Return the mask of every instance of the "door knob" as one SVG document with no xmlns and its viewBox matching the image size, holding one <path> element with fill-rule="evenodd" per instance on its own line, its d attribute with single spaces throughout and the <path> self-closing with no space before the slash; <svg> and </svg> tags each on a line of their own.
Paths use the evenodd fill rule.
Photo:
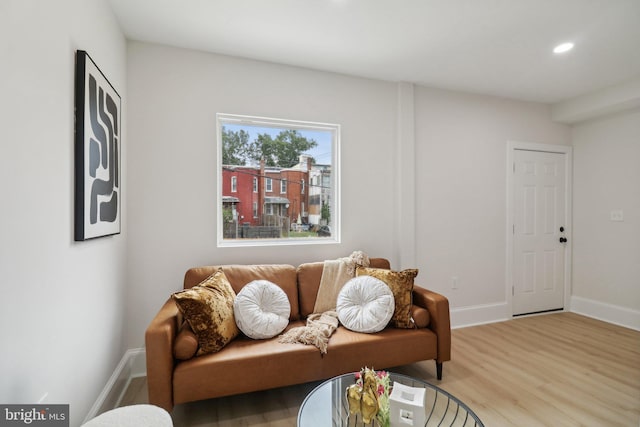
<svg viewBox="0 0 640 427">
<path fill-rule="evenodd" d="M 566 243 L 567 241 L 568 240 L 564 237 L 560 237 L 560 240 L 559 238 L 560 243 Z"/>
</svg>

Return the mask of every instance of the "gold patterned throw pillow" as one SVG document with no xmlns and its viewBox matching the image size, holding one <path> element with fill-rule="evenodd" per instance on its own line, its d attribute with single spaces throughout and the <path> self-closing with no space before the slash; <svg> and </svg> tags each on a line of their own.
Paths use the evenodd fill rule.
<svg viewBox="0 0 640 427">
<path fill-rule="evenodd" d="M 393 293 L 395 301 L 395 309 L 391 322 L 395 327 L 409 329 L 416 327 L 411 317 L 412 303 L 412 293 L 414 284 L 414 280 L 418 273 L 418 269 L 408 269 L 401 271 L 396 271 L 384 269 L 358 267 L 356 274 L 358 276 L 367 275 L 372 276 L 381 280 L 387 284 Z"/>
<path fill-rule="evenodd" d="M 178 292 L 172 295 L 179 309 L 197 337 L 199 346 L 197 355 L 202 355 L 219 351 L 239 334 L 235 321 L 233 310 L 234 299 L 236 295 L 221 268 L 199 284 L 190 289 Z"/>
</svg>

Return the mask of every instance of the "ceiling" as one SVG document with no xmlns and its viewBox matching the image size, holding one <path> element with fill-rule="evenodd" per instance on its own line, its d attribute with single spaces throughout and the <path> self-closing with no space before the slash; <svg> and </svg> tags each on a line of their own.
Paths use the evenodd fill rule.
<svg viewBox="0 0 640 427">
<path fill-rule="evenodd" d="M 109 0 L 126 38 L 131 39 L 389 81 L 399 81 L 538 102 L 554 103 L 623 82 L 640 75 L 640 0 Z M 562 55 L 552 54 L 553 46 L 566 41 L 575 42 L 575 49 Z"/>
</svg>

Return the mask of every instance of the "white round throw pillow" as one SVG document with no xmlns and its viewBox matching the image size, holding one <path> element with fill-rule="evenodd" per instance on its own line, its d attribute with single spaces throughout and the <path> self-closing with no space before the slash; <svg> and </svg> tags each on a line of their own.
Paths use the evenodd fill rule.
<svg viewBox="0 0 640 427">
<path fill-rule="evenodd" d="M 237 327 L 247 336 L 254 339 L 265 339 L 274 337 L 284 330 L 289 323 L 290 309 L 290 303 L 284 291 L 277 285 L 266 280 L 255 280 L 244 286 L 237 295 L 234 301 L 234 315 Z"/>
<path fill-rule="evenodd" d="M 395 307 L 394 296 L 389 286 L 382 281 L 371 276 L 358 276 L 348 281 L 343 287 L 338 295 L 336 308 L 340 322 L 347 328 L 353 331 L 367 333 L 372 333 L 380 331 L 386 327 L 393 315 Z"/>
</svg>

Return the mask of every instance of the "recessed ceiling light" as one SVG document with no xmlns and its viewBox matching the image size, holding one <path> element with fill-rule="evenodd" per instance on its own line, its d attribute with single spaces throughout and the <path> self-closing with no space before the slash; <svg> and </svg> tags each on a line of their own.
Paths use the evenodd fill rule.
<svg viewBox="0 0 640 427">
<path fill-rule="evenodd" d="M 557 54 L 562 53 L 564 53 L 574 48 L 574 44 L 570 42 L 566 42 L 568 43 L 563 43 L 556 46 L 553 50 L 553 52 Z"/>
</svg>

